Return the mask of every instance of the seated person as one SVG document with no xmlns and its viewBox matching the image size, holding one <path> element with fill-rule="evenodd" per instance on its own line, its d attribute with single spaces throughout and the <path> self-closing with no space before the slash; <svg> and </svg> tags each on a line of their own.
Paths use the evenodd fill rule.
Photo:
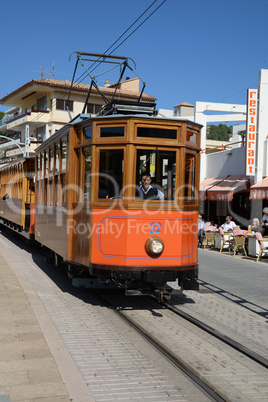
<svg viewBox="0 0 268 402">
<path fill-rule="evenodd" d="M 164 198 L 164 194 L 156 187 L 153 187 L 151 184 L 151 178 L 150 174 L 143 174 L 141 178 L 141 184 L 139 188 L 139 193 L 137 196 L 138 198 L 149 199 L 160 200 Z"/>
<path fill-rule="evenodd" d="M 105 183 L 101 180 L 99 180 L 99 191 L 98 198 L 108 198 L 108 196 L 109 192 L 107 187 Z"/>
<path fill-rule="evenodd" d="M 262 228 L 261 232 L 263 236 L 267 236 L 268 234 L 268 209 L 266 206 L 263 210 L 263 216 L 261 220 Z"/>
<path fill-rule="evenodd" d="M 225 231 L 232 231 L 237 225 L 233 220 L 232 222 L 232 217 L 230 216 L 226 216 L 226 221 L 222 226 L 221 224 L 221 228 Z"/>
<path fill-rule="evenodd" d="M 202 236 L 204 235 L 204 231 L 205 223 L 202 219 L 202 217 L 200 214 L 198 217 L 198 242 L 201 243 L 202 243 Z"/>
<path fill-rule="evenodd" d="M 251 232 L 249 231 L 256 232 L 261 232 L 261 230 L 262 230 L 260 226 L 259 219 L 257 218 L 253 218 L 252 223 L 253 224 L 248 226 L 248 231 Z"/>
</svg>

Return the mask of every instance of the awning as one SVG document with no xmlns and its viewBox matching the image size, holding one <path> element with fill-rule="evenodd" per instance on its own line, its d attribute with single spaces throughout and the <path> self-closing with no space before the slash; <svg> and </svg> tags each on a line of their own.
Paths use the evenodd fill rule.
<svg viewBox="0 0 268 402">
<path fill-rule="evenodd" d="M 234 176 L 229 176 L 225 178 L 219 183 L 214 186 L 207 191 L 207 197 L 209 200 L 220 201 L 231 201 L 233 198 L 233 194 L 236 192 L 242 191 L 247 189 L 247 183 L 250 179 L 250 177 L 245 175 L 236 175 Z"/>
<path fill-rule="evenodd" d="M 250 199 L 268 199 L 268 176 L 257 183 L 252 186 L 251 185 L 250 194 Z"/>
<path fill-rule="evenodd" d="M 224 179 L 226 176 L 219 178 L 212 177 L 214 178 L 208 178 L 204 180 L 200 183 L 199 190 L 199 198 L 202 202 L 203 201 L 207 198 L 206 195 L 206 191 L 210 189 L 210 188 L 224 180 Z"/>
</svg>

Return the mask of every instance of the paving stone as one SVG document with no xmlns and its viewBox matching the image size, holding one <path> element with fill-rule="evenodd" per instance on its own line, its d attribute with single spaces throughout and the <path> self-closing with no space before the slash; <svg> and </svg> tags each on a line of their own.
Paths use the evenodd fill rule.
<svg viewBox="0 0 268 402">
<path fill-rule="evenodd" d="M 13 315 L 14 325 L 19 330 L 11 343 L 14 343 L 14 355 L 17 351 L 17 366 L 26 371 L 33 395 L 37 394 L 47 385 L 53 389 L 53 398 L 71 398 L 64 386 L 72 380 L 71 376 L 63 383 L 61 375 L 68 377 L 67 357 L 57 358 L 61 348 L 55 345 L 51 356 L 52 345 L 39 338 L 36 323 L 37 308 L 44 309 L 53 327 L 72 359 L 80 373 L 83 381 L 93 395 L 94 400 L 127 400 L 173 401 L 186 400 L 202 401 L 208 399 L 193 387 L 191 393 L 185 384 L 189 384 L 186 379 L 180 378 L 176 385 L 158 364 L 152 363 L 149 353 L 145 353 L 139 337 L 131 331 L 127 334 L 114 315 L 97 305 L 85 303 L 72 294 L 64 291 L 33 263 L 25 250 L 17 250 L 11 258 L 16 265 L 20 260 L 19 269 L 29 284 L 29 288 L 16 294 L 16 286 L 20 289 L 20 283 L 9 274 L 5 284 L 5 292 L 13 300 L 9 314 Z M 257 388 L 261 388 L 266 392 L 263 382 L 258 382 L 256 378 L 261 378 L 258 372 L 255 380 L 248 368 L 243 368 L 244 383 L 236 374 L 243 367 L 242 358 L 237 357 L 237 362 L 230 371 L 229 366 L 231 359 L 225 349 L 221 351 L 204 337 L 200 337 L 200 333 L 190 333 L 188 324 L 178 329 L 170 316 L 165 314 L 159 308 L 152 311 L 133 310 L 129 309 L 125 312 L 139 321 L 141 326 L 148 326 L 157 338 L 168 339 L 170 350 L 179 355 L 183 350 L 182 356 L 198 370 L 202 370 L 204 376 L 212 381 L 217 381 L 222 378 L 219 388 L 236 400 L 242 397 L 246 401 L 250 393 L 242 393 L 243 389 L 236 388 L 243 384 L 252 389 L 252 395 L 258 394 Z M 241 315 L 241 307 L 233 312 L 230 303 L 218 303 L 217 298 L 206 295 L 205 301 L 200 297 L 201 307 L 194 309 L 195 314 L 199 315 L 203 303 L 211 303 L 212 314 L 210 320 L 216 316 L 238 333 L 245 324 L 249 335 L 254 329 L 254 316 L 246 314 Z M 3 395 L 9 395 L 30 400 L 25 388 L 14 385 L 12 389 L 0 388 Z M 30 370 L 29 363 L 34 361 L 47 362 L 43 371 Z M 264 339 L 265 327 L 259 320 L 258 339 Z M 24 320 L 23 312 L 30 300 L 35 313 L 28 310 Z M 43 401 L 49 400 L 50 396 L 48 390 L 42 394 Z M 7 361 L 0 361 L 0 372 L 5 373 L 4 368 Z M 17 311 L 14 307 L 21 298 L 22 303 Z M 58 362 L 58 367 L 52 365 L 51 358 Z M 60 360 L 64 367 L 57 373 Z M 9 374 L 17 372 L 14 364 Z M 22 300 L 25 291 L 29 299 Z M 40 332 L 46 333 L 45 323 Z M 0 316 L 6 314 L 0 309 Z M 158 323 L 162 320 L 161 331 Z M 60 384 L 58 390 L 52 388 Z M 41 351 L 37 350 L 40 342 Z M 10 271 L 6 265 L 5 272 Z M 206 362 L 202 363 L 205 355 Z M 236 380 L 232 385 L 231 380 Z M 39 395 L 36 400 L 41 400 Z M 25 346 L 31 343 L 31 347 Z M 12 348 L 8 351 L 12 354 Z"/>
</svg>

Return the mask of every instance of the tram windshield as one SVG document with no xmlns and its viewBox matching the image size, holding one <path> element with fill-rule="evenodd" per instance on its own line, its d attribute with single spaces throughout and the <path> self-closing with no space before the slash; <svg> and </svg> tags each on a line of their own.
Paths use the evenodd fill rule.
<svg viewBox="0 0 268 402">
<path fill-rule="evenodd" d="M 162 199 L 162 193 L 165 200 L 174 200 L 175 196 L 175 181 L 176 159 L 176 153 L 173 151 L 158 150 L 157 148 L 154 150 L 137 150 L 136 179 L 136 193 L 135 195 L 137 199 L 148 199 L 157 200 Z M 147 196 L 147 189 L 145 193 L 142 188 L 142 181 L 144 181 L 145 176 L 150 176 L 151 181 L 149 185 L 158 191 L 151 191 L 151 194 Z"/>
<path fill-rule="evenodd" d="M 124 164 L 123 155 L 123 149 L 116 149 L 112 150 L 100 150 L 99 177 L 99 191 L 98 198 L 121 198 L 121 194 L 123 183 L 123 168 Z"/>
</svg>

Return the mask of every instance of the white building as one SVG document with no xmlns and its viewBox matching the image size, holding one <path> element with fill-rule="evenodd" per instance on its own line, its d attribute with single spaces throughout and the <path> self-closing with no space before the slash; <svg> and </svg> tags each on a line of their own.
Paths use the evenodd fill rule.
<svg viewBox="0 0 268 402">
<path fill-rule="evenodd" d="M 257 138 L 257 145 L 255 174 L 251 176 L 246 176 L 246 143 L 241 142 L 241 137 L 237 132 L 246 130 L 247 105 L 227 104 L 220 104 L 208 102 L 196 102 L 193 112 L 192 108 L 183 109 L 184 103 L 174 106 L 174 115 L 191 119 L 203 125 L 201 141 L 200 204 L 200 212 L 209 220 L 214 220 L 217 224 L 223 221 L 226 214 L 231 214 L 240 225 L 247 226 L 253 217 L 261 218 L 263 206 L 268 206 L 268 70 L 261 69 L 259 73 L 258 95 Z M 208 145 L 206 138 L 207 124 L 230 122 L 240 123 L 233 126 L 233 132 L 232 143 L 221 145 L 225 149 L 215 153 L 207 153 Z"/>
<path fill-rule="evenodd" d="M 69 81 L 61 81 L 53 79 L 34 79 L 0 99 L 0 104 L 10 107 L 0 124 L 0 130 L 4 136 L 12 138 L 21 143 L 25 143 L 26 133 L 30 138 L 33 151 L 38 144 L 38 142 L 48 138 L 64 125 L 77 115 L 82 112 L 90 86 L 83 84 L 73 84 L 71 93 L 69 99 L 69 95 L 71 84 Z M 128 79 L 121 82 L 115 100 L 119 96 L 121 100 L 132 101 L 138 100 L 140 94 L 139 89 L 140 78 Z M 85 113 L 95 115 L 100 111 L 105 102 L 97 90 L 93 87 L 91 91 L 91 95 L 85 109 Z M 0 149 L 5 151 L 7 157 L 12 157 L 22 153 L 20 149 L 15 147 L 13 142 L 8 142 L 0 145 Z M 114 93 L 114 85 L 109 85 L 108 80 L 104 87 L 99 88 L 108 100 L 111 100 Z M 142 101 L 147 102 L 155 102 L 155 98 L 143 93 L 142 97 Z"/>
</svg>

